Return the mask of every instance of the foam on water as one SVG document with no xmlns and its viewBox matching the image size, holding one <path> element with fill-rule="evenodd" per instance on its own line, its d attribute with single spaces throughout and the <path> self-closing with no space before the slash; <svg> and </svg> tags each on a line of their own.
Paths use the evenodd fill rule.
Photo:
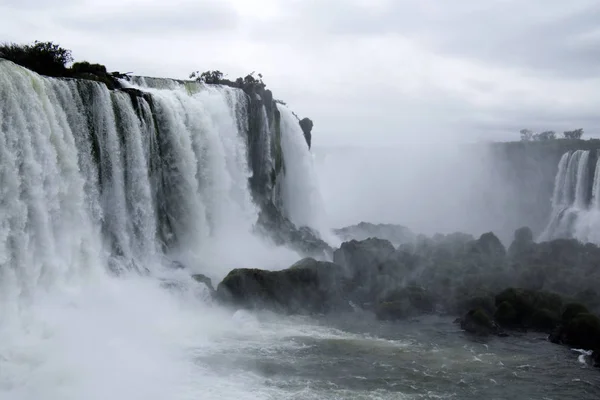
<svg viewBox="0 0 600 400">
<path fill-rule="evenodd" d="M 246 97 L 241 91 L 168 81 L 144 88 L 145 96 L 131 96 L 95 82 L 45 78 L 0 59 L 0 399 L 132 399 L 265 398 L 265 384 L 250 371 L 237 371 L 233 377 L 219 374 L 198 356 L 215 353 L 220 339 L 240 330 L 240 319 L 210 303 L 206 288 L 190 278 L 190 268 L 218 280 L 235 267 L 286 268 L 300 257 L 285 247 L 275 247 L 251 233 L 259 212 L 250 195 L 246 122 Z M 189 266 L 188 271 L 176 271 L 166 268 L 174 258 Z M 244 347 L 244 336 L 241 341 L 228 341 L 228 352 Z"/>
</svg>

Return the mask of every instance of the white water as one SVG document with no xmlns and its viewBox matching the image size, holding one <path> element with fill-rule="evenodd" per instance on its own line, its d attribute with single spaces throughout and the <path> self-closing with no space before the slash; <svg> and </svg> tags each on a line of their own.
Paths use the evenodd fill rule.
<svg viewBox="0 0 600 400">
<path fill-rule="evenodd" d="M 549 240 L 559 238 L 574 238 L 584 242 L 600 243 L 600 160 L 596 162 L 590 193 L 590 151 L 578 150 L 578 151 L 565 153 L 560 160 L 556 177 L 552 205 L 552 216 L 548 225 L 540 240 Z"/>
<path fill-rule="evenodd" d="M 213 354 L 225 346 L 232 351 L 253 345 L 249 338 L 257 332 L 239 333 L 248 327 L 207 301 L 206 287 L 191 280 L 189 271 L 176 271 L 163 267 L 178 258 L 192 269 L 219 280 L 233 267 L 285 268 L 297 260 L 299 255 L 282 247 L 275 248 L 250 233 L 257 214 L 248 187 L 247 143 L 242 133 L 244 98 L 238 90 L 197 87 L 192 91 L 184 85 L 172 83 L 163 88 L 144 88 L 152 94 L 160 134 L 154 128 L 148 101 L 138 98 L 135 105 L 126 93 L 110 92 L 101 84 L 42 78 L 11 63 L 0 61 L 0 398 L 9 400 L 58 399 L 135 399 L 264 398 L 271 391 L 252 373 L 217 374 L 201 356 Z M 285 157 L 306 156 L 291 136 L 285 147 Z M 291 158 L 288 162 L 290 177 L 301 177 L 302 159 Z M 162 239 L 178 244 L 169 254 L 162 254 Z M 169 220 L 172 231 L 161 232 L 161 217 Z M 287 197 L 294 198 L 293 186 L 287 181 Z M 297 204 L 287 208 L 302 216 Z M 300 191 L 298 198 L 311 192 Z"/>
<path fill-rule="evenodd" d="M 308 148 L 298 121 L 289 108 L 278 103 L 277 107 L 281 114 L 281 125 L 282 135 L 281 142 L 285 163 L 285 175 L 282 186 L 283 205 L 287 214 L 292 222 L 298 226 L 308 226 L 316 229 L 324 240 L 336 245 L 340 242 L 331 231 L 323 202 L 318 186 L 317 174 L 315 170 L 313 157 Z"/>
</svg>

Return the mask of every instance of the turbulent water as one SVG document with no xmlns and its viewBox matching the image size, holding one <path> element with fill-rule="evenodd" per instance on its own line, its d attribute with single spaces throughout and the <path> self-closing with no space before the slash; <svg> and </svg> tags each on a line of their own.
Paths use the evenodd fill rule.
<svg viewBox="0 0 600 400">
<path fill-rule="evenodd" d="M 226 310 L 212 303 L 206 287 L 189 277 L 198 271 L 218 280 L 234 267 L 286 268 L 300 256 L 284 247 L 275 247 L 252 233 L 258 213 L 248 182 L 256 172 L 249 166 L 248 99 L 240 90 L 167 80 L 137 78 L 126 84 L 145 92 L 109 91 L 102 83 L 45 78 L 0 60 L 0 400 L 128 399 L 175 399 L 504 398 L 591 399 L 599 388 L 597 376 L 566 349 L 533 339 L 479 343 L 468 341 L 450 322 L 442 319 L 416 324 L 383 324 L 364 314 L 336 320 L 290 318 Z M 327 225 L 315 181 L 311 158 L 294 115 L 281 106 L 281 143 L 285 168 L 275 185 L 280 204 L 291 220 L 326 233 Z M 261 135 L 264 169 L 272 168 L 271 147 L 273 130 L 265 125 Z M 179 261 L 188 269 L 172 269 L 173 261 Z"/>
<path fill-rule="evenodd" d="M 560 159 L 555 180 L 554 194 L 552 200 L 552 214 L 549 224 L 540 239 L 544 240 L 560 238 L 575 238 L 581 241 L 600 244 L 600 184 L 600 158 L 592 156 L 591 152 L 587 150 L 579 150 L 565 153 Z"/>
</svg>

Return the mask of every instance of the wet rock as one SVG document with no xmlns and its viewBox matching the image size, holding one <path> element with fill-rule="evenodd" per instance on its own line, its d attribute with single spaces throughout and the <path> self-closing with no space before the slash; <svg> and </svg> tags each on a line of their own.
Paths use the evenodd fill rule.
<svg viewBox="0 0 600 400">
<path fill-rule="evenodd" d="M 513 288 L 508 288 L 495 297 L 495 303 L 498 307 L 494 315 L 494 317 L 501 326 L 512 329 L 530 329 L 549 333 L 553 331 L 560 322 L 559 316 L 561 313 L 563 301 L 559 295 L 550 292 Z"/>
<path fill-rule="evenodd" d="M 580 314 L 585 314 L 589 313 L 588 308 L 583 305 L 579 303 L 568 303 L 564 308 L 562 315 L 562 320 L 563 324 L 567 324 L 575 317 Z"/>
<path fill-rule="evenodd" d="M 508 328 L 515 328 L 519 327 L 520 323 L 517 313 L 511 303 L 507 301 L 503 301 L 498 307 L 494 315 L 494 319 L 502 326 Z"/>
<path fill-rule="evenodd" d="M 308 118 L 305 118 L 301 120 L 300 119 L 299 123 L 304 135 L 307 144 L 309 149 L 311 148 L 311 139 L 312 135 L 311 133 L 314 125 L 312 120 Z"/>
<path fill-rule="evenodd" d="M 394 320 L 407 318 L 422 314 L 433 313 L 435 310 L 435 301 L 432 295 L 423 288 L 414 286 L 410 286 L 396 290 L 392 292 L 378 303 L 374 310 L 378 319 L 385 320 Z"/>
<path fill-rule="evenodd" d="M 515 230 L 513 241 L 509 247 L 508 252 L 509 257 L 521 257 L 523 256 L 532 250 L 534 243 L 533 237 L 533 233 L 529 227 L 523 227 Z"/>
<path fill-rule="evenodd" d="M 390 274 L 398 265 L 395 261 L 385 264 L 395 253 L 395 248 L 389 241 L 375 238 L 371 238 L 361 241 L 354 240 L 342 243 L 339 249 L 335 250 L 333 256 L 334 262 L 344 268 L 346 276 L 350 281 L 351 300 L 361 306 L 377 303 L 378 297 L 385 294 L 399 286 L 399 282 L 394 280 Z"/>
<path fill-rule="evenodd" d="M 224 303 L 237 307 L 255 309 L 267 309 L 279 312 L 294 314 L 324 313 L 341 308 L 348 304 L 344 297 L 344 289 L 342 267 L 330 262 L 317 261 L 311 258 L 305 258 L 287 269 L 279 271 L 269 271 L 257 269 L 236 269 L 230 272 L 217 287 L 217 298 Z"/>
<path fill-rule="evenodd" d="M 574 347 L 588 350 L 600 348 L 600 318 L 592 314 L 586 313 L 580 313 L 570 320 L 563 328 L 560 336 L 562 342 Z"/>
<path fill-rule="evenodd" d="M 484 336 L 500 333 L 500 330 L 498 326 L 488 314 L 486 311 L 481 308 L 477 308 L 467 312 L 460 322 L 461 329 L 473 334 Z"/>
<path fill-rule="evenodd" d="M 206 276 L 202 274 L 195 274 L 191 277 L 196 281 L 205 284 L 211 292 L 214 292 L 215 290 L 212 284 L 212 283 L 211 279 Z"/>
</svg>

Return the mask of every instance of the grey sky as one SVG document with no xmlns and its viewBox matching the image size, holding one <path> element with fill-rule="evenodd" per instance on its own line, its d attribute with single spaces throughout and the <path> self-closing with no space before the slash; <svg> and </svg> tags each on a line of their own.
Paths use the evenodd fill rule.
<svg viewBox="0 0 600 400">
<path fill-rule="evenodd" d="M 600 137 L 600 3 L 595 0 L 487 0 L 182 0 L 169 2 L 154 0 L 69 0 L 55 3 L 47 0 L 0 0 L 0 40 L 23 42 L 49 39 L 73 50 L 75 59 L 105 63 L 110 70 L 185 79 L 192 70 L 220 69 L 234 78 L 252 71 L 262 72 L 269 87 L 301 116 L 309 116 L 315 121 L 314 138 L 315 144 L 397 144 L 407 140 L 507 140 L 518 138 L 519 128 L 562 130 L 583 127 L 588 134 Z"/>
</svg>

